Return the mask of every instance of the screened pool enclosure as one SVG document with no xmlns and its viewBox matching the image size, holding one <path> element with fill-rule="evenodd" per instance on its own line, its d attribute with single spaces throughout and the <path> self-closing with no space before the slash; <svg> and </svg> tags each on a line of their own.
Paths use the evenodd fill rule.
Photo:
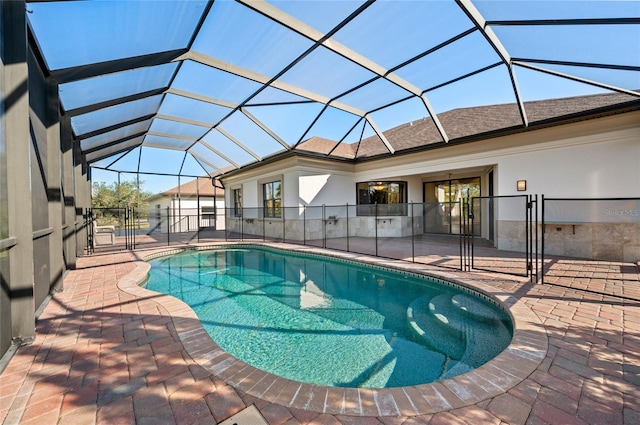
<svg viewBox="0 0 640 425">
<path fill-rule="evenodd" d="M 59 105 L 61 127 L 94 182 L 129 179 L 157 194 L 190 179 L 219 180 L 229 173 L 293 154 L 356 163 L 403 153 L 474 141 L 480 143 L 487 137 L 541 127 L 583 116 L 638 107 L 640 82 L 640 6 L 635 2 L 379 1 L 252 1 L 219 1 L 27 2 L 27 20 L 33 56 Z M 478 212 L 473 223 L 468 211 L 474 203 L 483 204 L 487 217 L 493 213 L 494 202 L 481 197 L 479 179 L 428 182 L 423 203 L 417 204 L 407 198 L 405 182 L 384 193 L 359 188 L 356 205 L 293 205 L 283 202 L 282 194 L 262 206 L 238 205 L 238 199 L 200 204 L 200 193 L 188 208 L 179 192 L 172 204 L 116 201 L 112 204 L 84 211 L 89 251 L 117 246 L 128 249 L 147 243 L 187 243 L 209 238 L 250 237 L 287 240 L 287 218 L 305 222 L 301 231 L 288 230 L 292 241 L 325 241 L 343 236 L 376 237 L 384 237 L 416 235 L 414 221 L 424 224 L 424 233 L 482 237 Z M 326 227 L 345 217 L 352 230 Z M 383 222 L 365 223 L 364 217 L 390 216 Z M 595 94 L 594 101 L 561 102 Z M 487 230 L 483 238 L 495 243 L 494 229 Z M 327 212 L 327 208 L 347 211 L 343 214 Z M 524 253 L 528 241 L 517 248 Z"/>
<path fill-rule="evenodd" d="M 633 1 L 490 1 L 477 0 L 359 1 L 224 0 L 208 1 L 35 1 L 1 2 L 0 209 L 1 320 L 0 354 L 34 337 L 34 319 L 52 293 L 61 290 L 64 274 L 75 267 L 77 258 L 101 247 L 137 248 L 145 236 L 162 244 L 228 239 L 272 239 L 354 251 L 357 238 L 363 238 L 368 253 L 393 256 L 383 238 L 405 238 L 402 247 L 416 247 L 415 238 L 454 239 L 453 249 L 473 249 L 473 236 L 488 242 L 494 230 L 456 203 L 480 203 L 481 219 L 491 216 L 492 196 L 506 195 L 500 169 L 495 174 L 495 190 L 458 196 L 463 183 L 475 191 L 479 168 L 466 169 L 467 174 L 411 175 L 374 175 L 378 161 L 397 161 L 398 168 L 417 154 L 425 164 L 450 149 L 470 149 L 482 155 L 494 141 L 533 137 L 543 130 L 633 118 L 640 108 L 640 3 Z M 256 189 L 264 168 L 291 158 L 328 166 L 365 170 L 365 178 L 353 175 L 344 187 L 353 197 L 306 203 L 285 184 L 282 198 L 274 185 L 266 214 L 261 197 L 224 185 L 241 173 L 254 173 Z M 118 200 L 92 209 L 92 183 L 116 184 L 121 179 L 156 197 L 152 202 Z M 517 231 L 527 231 L 530 238 L 519 238 L 529 247 L 541 228 L 528 218 L 535 190 L 514 201 L 523 220 Z M 171 192 L 196 178 L 220 189 L 203 197 Z M 356 200 L 357 183 L 387 182 L 384 191 L 376 189 L 362 206 Z M 533 249 L 518 253 L 518 270 L 531 275 Z M 415 187 L 429 183 L 434 200 L 417 193 Z M 465 253 L 458 251 L 455 268 L 467 268 Z M 633 187 L 618 195 L 636 202 L 638 195 Z M 434 236 L 416 228 L 415 223 L 435 229 Z M 293 231 L 301 220 L 308 233 Z M 558 230 L 548 243 L 561 244 Z M 613 213 L 615 220 L 638 220 Z M 630 141 L 638 124 L 629 124 Z M 427 211 L 428 203 L 447 203 Z M 627 174 L 636 177 L 636 167 L 628 167 Z M 419 258 L 418 250 L 403 258 Z M 621 186 L 607 183 L 607 192 Z M 620 153 L 622 161 L 634 156 Z"/>
<path fill-rule="evenodd" d="M 561 118 L 537 107 L 535 100 L 617 92 L 598 107 L 608 109 L 638 100 L 640 57 L 638 50 L 640 15 L 638 2 L 434 1 L 296 1 L 240 1 L 91 1 L 27 2 L 27 16 L 34 54 L 59 97 L 62 120 L 68 120 L 70 136 L 92 170 L 159 173 L 169 175 L 214 176 L 292 149 L 351 161 L 473 139 L 482 134 L 538 126 Z M 483 127 L 465 128 L 448 111 L 502 104 L 500 111 L 485 107 Z M 402 124 L 427 121 L 429 137 L 407 138 L 400 132 L 387 132 Z M 586 111 L 570 110 L 574 116 Z"/>
</svg>

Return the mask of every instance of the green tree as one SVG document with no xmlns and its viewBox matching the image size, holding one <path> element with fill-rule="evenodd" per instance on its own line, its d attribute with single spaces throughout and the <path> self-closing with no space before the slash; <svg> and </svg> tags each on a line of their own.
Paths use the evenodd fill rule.
<svg viewBox="0 0 640 425">
<path fill-rule="evenodd" d="M 125 208 L 134 208 L 137 219 L 148 219 L 148 199 L 152 194 L 143 190 L 142 187 L 144 182 L 140 181 L 139 185 L 134 181 L 123 181 L 125 182 L 108 184 L 104 182 L 94 182 L 92 189 L 92 208 L 94 208 L 94 215 L 97 219 L 99 225 L 121 225 L 122 213 L 120 209 Z"/>
</svg>

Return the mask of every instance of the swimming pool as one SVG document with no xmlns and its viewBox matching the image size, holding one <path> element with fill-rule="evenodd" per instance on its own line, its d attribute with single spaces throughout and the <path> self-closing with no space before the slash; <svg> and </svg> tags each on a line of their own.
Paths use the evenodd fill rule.
<svg viewBox="0 0 640 425">
<path fill-rule="evenodd" d="M 380 388 L 423 384 L 454 376 L 479 366 L 497 355 L 510 343 L 513 327 L 507 313 L 489 300 L 469 295 L 471 291 L 423 278 L 345 261 L 274 250 L 236 247 L 206 251 L 192 251 L 152 261 L 147 288 L 175 296 L 183 300 L 193 309 L 212 338 L 221 348 L 254 367 L 292 380 L 328 386 Z"/>
</svg>

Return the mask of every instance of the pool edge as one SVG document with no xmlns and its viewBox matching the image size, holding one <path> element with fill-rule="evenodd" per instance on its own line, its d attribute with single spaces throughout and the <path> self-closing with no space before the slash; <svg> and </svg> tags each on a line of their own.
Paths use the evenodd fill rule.
<svg viewBox="0 0 640 425">
<path fill-rule="evenodd" d="M 149 253 L 134 263 L 136 268 L 118 281 L 118 289 L 137 297 L 151 298 L 167 310 L 185 350 L 193 360 L 215 376 L 244 393 L 282 406 L 329 414 L 351 416 L 419 416 L 472 405 L 497 396 L 516 386 L 531 374 L 545 358 L 549 344 L 546 330 L 537 315 L 519 299 L 485 283 L 465 281 L 463 272 L 439 271 L 424 265 L 314 247 L 268 242 L 221 242 L 214 244 L 201 244 L 187 249 L 203 250 L 227 246 L 248 245 L 268 247 L 303 253 L 311 253 L 435 277 L 468 287 L 492 298 L 500 303 L 510 315 L 513 322 L 513 338 L 508 347 L 492 360 L 467 373 L 433 383 L 406 387 L 375 389 L 326 387 L 288 380 L 255 368 L 230 355 L 217 345 L 204 329 L 194 311 L 184 302 L 172 296 L 149 290 L 140 286 L 146 279 L 150 267 L 149 260 L 184 251 L 183 248 L 166 248 Z"/>
</svg>

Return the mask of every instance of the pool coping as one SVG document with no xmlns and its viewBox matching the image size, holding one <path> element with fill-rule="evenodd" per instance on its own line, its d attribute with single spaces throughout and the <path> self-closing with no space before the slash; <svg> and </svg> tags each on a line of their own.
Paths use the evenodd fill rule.
<svg viewBox="0 0 640 425">
<path fill-rule="evenodd" d="M 375 266 L 430 276 L 472 289 L 499 301 L 510 315 L 513 322 L 513 339 L 507 348 L 492 360 L 469 372 L 433 383 L 404 387 L 376 389 L 329 387 L 292 381 L 257 369 L 232 356 L 217 345 L 202 326 L 194 311 L 184 302 L 172 296 L 158 293 L 139 286 L 147 279 L 151 259 L 183 252 L 186 248 L 167 248 L 149 254 L 134 263 L 136 268 L 118 281 L 118 289 L 137 297 L 151 298 L 167 310 L 185 350 L 196 362 L 214 375 L 239 391 L 266 401 L 287 407 L 335 415 L 356 416 L 419 416 L 469 406 L 505 393 L 528 377 L 546 357 L 549 344 L 545 328 L 536 314 L 520 300 L 488 284 L 476 281 L 465 281 L 458 272 L 437 271 L 424 265 L 314 247 L 279 243 L 253 242 L 224 242 L 191 246 L 187 249 L 204 250 L 237 245 L 275 248 L 305 254 L 317 254 L 342 259 L 356 261 Z"/>
</svg>

